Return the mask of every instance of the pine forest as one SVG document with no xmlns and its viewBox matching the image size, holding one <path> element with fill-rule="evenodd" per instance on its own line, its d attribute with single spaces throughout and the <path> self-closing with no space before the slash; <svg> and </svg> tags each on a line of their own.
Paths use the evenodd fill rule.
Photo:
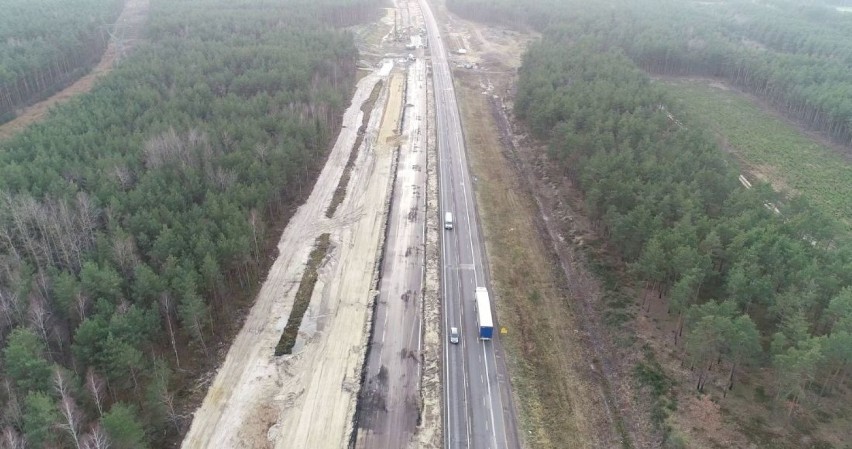
<svg viewBox="0 0 852 449">
<path fill-rule="evenodd" d="M 340 27 L 374 18 L 378 11 L 373 0 L 266 1 L 250 0 L 151 0 L 144 42 L 91 91 L 54 110 L 49 118 L 0 145 L 0 333 L 2 369 L 0 426 L 5 444 L 35 448 L 105 447 L 118 448 L 166 447 L 186 431 L 192 412 L 185 409 L 190 381 L 212 363 L 238 304 L 250 300 L 266 267 L 270 237 L 297 200 L 310 191 L 316 171 L 321 166 L 354 85 L 357 54 L 352 35 Z M 0 61 L 0 91 L 13 94 L 13 104 L 42 94 L 14 86 L 50 87 L 64 71 L 88 66 L 104 42 L 92 46 L 90 39 L 102 39 L 95 25 L 115 17 L 121 2 L 92 0 L 67 2 L 2 2 Z"/>
<path fill-rule="evenodd" d="M 730 390 L 746 375 L 773 406 L 787 415 L 800 408 L 818 413 L 827 398 L 846 398 L 852 372 L 852 248 L 848 216 L 835 216 L 811 205 L 806 197 L 779 193 L 763 182 L 746 189 L 739 183 L 737 162 L 723 153 L 714 135 L 688 116 L 662 85 L 648 76 L 700 75 L 725 81 L 764 99 L 790 118 L 848 146 L 852 121 L 852 40 L 852 17 L 823 5 L 802 6 L 787 1 L 666 2 L 496 1 L 450 0 L 450 9 L 472 20 L 509 23 L 522 16 L 527 26 L 542 31 L 542 39 L 528 48 L 518 75 L 514 113 L 534 137 L 547 145 L 548 157 L 583 194 L 585 208 L 596 230 L 616 253 L 621 268 L 635 282 L 642 309 L 662 300 L 676 326 L 670 343 L 683 365 L 692 368 L 692 389 L 700 393 L 710 381 Z M 667 447 L 682 447 L 680 436 L 672 435 L 665 417 L 670 411 L 660 409 L 655 421 Z"/>
<path fill-rule="evenodd" d="M 49 95 L 80 76 L 100 59 L 110 36 L 108 24 L 114 22 L 124 3 L 118 0 L 42 0 L 38 1 L 16 0 L 3 0 L 0 4 L 3 13 L 0 17 L 0 71 L 0 123 L 13 119 L 15 109 Z"/>
</svg>

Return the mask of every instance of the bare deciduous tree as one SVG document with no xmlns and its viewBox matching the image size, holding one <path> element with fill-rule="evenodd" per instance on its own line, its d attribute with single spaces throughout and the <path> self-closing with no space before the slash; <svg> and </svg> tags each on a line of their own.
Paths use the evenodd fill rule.
<svg viewBox="0 0 852 449">
<path fill-rule="evenodd" d="M 6 223 L 2 216 L 0 216 L 0 248 L 8 248 L 8 249 L 14 257 L 15 259 L 20 260 L 21 256 L 18 252 L 15 243 L 12 238 L 13 236 L 13 232 L 11 229 L 11 223 Z"/>
<path fill-rule="evenodd" d="M 79 270 L 82 262 L 82 254 L 92 246 L 94 241 L 94 231 L 97 225 L 97 212 L 86 194 L 81 192 L 76 196 L 76 203 L 60 200 L 47 199 L 41 202 L 28 195 L 12 195 L 3 191 L 0 195 L 0 217 L 2 241 L 7 244 L 18 258 L 23 254 L 29 255 L 42 278 L 45 266 L 63 266 L 75 271 Z"/>
<path fill-rule="evenodd" d="M 31 324 L 36 330 L 41 337 L 45 345 L 49 347 L 48 326 L 48 321 L 51 315 L 46 302 L 39 294 L 33 294 L 30 299 L 29 308 L 29 320 Z"/>
<path fill-rule="evenodd" d="M 20 426 L 23 413 L 22 407 L 15 390 L 14 390 L 10 379 L 4 377 L 3 382 L 3 387 L 5 394 L 8 399 L 5 404 L 5 408 L 2 410 L 2 414 L 5 424 L 15 424 Z"/>
<path fill-rule="evenodd" d="M 267 159 L 266 158 L 269 151 L 269 145 L 263 143 L 259 143 L 254 147 L 254 151 L 257 157 L 260 162 L 265 164 Z"/>
<path fill-rule="evenodd" d="M 105 380 L 96 373 L 92 367 L 89 367 L 86 376 L 85 384 L 93 399 L 98 410 L 99 416 L 103 416 L 103 405 L 105 397 Z"/>
<path fill-rule="evenodd" d="M 122 165 L 116 164 L 113 168 L 111 172 L 111 176 L 118 183 L 120 187 L 124 189 L 128 189 L 134 185 L 135 179 L 134 173 L 125 165 L 121 164 Z"/>
<path fill-rule="evenodd" d="M 6 426 L 3 432 L 3 447 L 10 449 L 26 449 L 26 442 L 23 436 L 17 433 L 11 426 Z"/>
<path fill-rule="evenodd" d="M 5 331 L 12 328 L 16 324 L 14 318 L 16 314 L 16 302 L 17 304 L 16 296 L 11 291 L 7 291 L 0 285 L 0 330 L 5 336 Z"/>
<path fill-rule="evenodd" d="M 80 322 L 84 321 L 88 314 L 88 309 L 91 302 L 91 298 L 83 292 L 77 292 L 75 299 L 74 306 L 76 311 L 77 311 Z"/>
<path fill-rule="evenodd" d="M 85 434 L 81 439 L 82 449 L 109 449 L 110 443 L 106 433 L 102 428 L 99 423 L 95 423 L 92 427 L 89 433 Z"/>
<path fill-rule="evenodd" d="M 233 170 L 217 168 L 210 175 L 212 179 L 209 180 L 211 183 L 219 188 L 223 191 L 227 190 L 229 188 L 237 182 L 238 178 L 237 174 Z"/>
<path fill-rule="evenodd" d="M 174 394 L 170 392 L 168 388 L 169 382 L 169 371 L 164 361 L 158 363 L 159 368 L 154 370 L 154 378 L 152 384 L 156 386 L 157 390 L 157 395 L 161 403 L 165 408 L 167 418 L 174 426 L 176 431 L 180 433 L 181 427 L 182 417 L 176 410 L 174 398 Z"/>
<path fill-rule="evenodd" d="M 161 313 L 166 317 L 167 327 L 171 344 L 175 355 L 176 367 L 180 367 L 179 355 L 176 346 L 174 328 L 172 322 L 172 315 L 174 307 L 173 301 L 171 295 L 167 292 L 165 292 L 160 295 L 159 301 Z"/>
<path fill-rule="evenodd" d="M 179 433 L 181 432 L 181 424 L 183 417 L 177 412 L 174 401 L 174 394 L 168 391 L 164 391 L 161 400 L 164 405 L 166 409 L 167 416 L 169 420 L 173 425 L 176 431 Z"/>
<path fill-rule="evenodd" d="M 81 449 L 79 430 L 80 424 L 83 418 L 81 413 L 78 408 L 70 391 L 70 387 L 66 378 L 67 374 L 63 374 L 62 369 L 57 369 L 54 373 L 54 387 L 60 398 L 59 409 L 65 421 L 59 426 L 67 431 L 73 440 L 76 449 Z"/>
<path fill-rule="evenodd" d="M 254 253 L 255 259 L 255 263 L 259 263 L 260 252 L 259 245 L 259 241 L 262 240 L 264 232 L 263 226 L 263 222 L 262 217 L 260 217 L 256 209 L 251 209 L 249 213 L 249 217 L 248 221 L 251 227 L 255 249 Z"/>
<path fill-rule="evenodd" d="M 98 227 L 98 218 L 99 212 L 92 203 L 90 198 L 87 193 L 81 191 L 77 193 L 77 217 L 79 232 L 85 244 L 82 248 L 88 249 L 95 239 L 94 237 L 96 228 Z"/>
<path fill-rule="evenodd" d="M 43 252 L 28 226 L 28 217 L 33 214 L 29 209 L 30 202 L 26 201 L 22 201 L 6 192 L 3 192 L 0 198 L 3 207 L 0 207 L 0 211 L 5 211 L 4 218 L 13 226 L 11 238 L 9 240 L 13 246 L 17 248 L 17 252 L 26 253 L 31 257 L 39 268 L 43 258 Z"/>
<path fill-rule="evenodd" d="M 185 134 L 179 135 L 172 127 L 159 135 L 149 138 L 143 146 L 143 154 L 145 165 L 150 169 L 155 169 L 172 163 L 183 169 L 188 168 L 204 169 L 206 163 L 214 159 L 216 151 L 210 143 L 205 133 L 196 129 L 191 129 Z"/>
<path fill-rule="evenodd" d="M 135 267 L 138 265 L 139 261 L 135 239 L 129 234 L 122 232 L 117 235 L 113 241 L 113 253 L 121 271 L 127 277 L 131 276 Z"/>
</svg>

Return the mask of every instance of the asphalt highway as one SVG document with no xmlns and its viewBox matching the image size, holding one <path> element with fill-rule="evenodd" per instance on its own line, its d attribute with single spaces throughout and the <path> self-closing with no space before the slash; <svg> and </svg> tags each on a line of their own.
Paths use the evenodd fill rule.
<svg viewBox="0 0 852 449">
<path fill-rule="evenodd" d="M 493 305 L 494 300 L 484 259 L 484 246 L 480 232 L 473 185 L 469 172 L 460 117 L 446 49 L 430 7 L 425 0 L 419 0 L 425 21 L 432 61 L 432 73 L 435 97 L 437 140 L 438 145 L 440 217 L 443 223 L 444 212 L 452 212 L 454 219 L 454 230 L 443 230 L 442 245 L 441 292 L 443 312 L 444 350 L 444 432 L 446 448 L 519 448 L 519 443 L 506 373 L 499 345 L 499 328 L 495 325 L 494 340 L 479 340 L 474 295 L 476 287 L 488 287 Z M 461 333 L 459 344 L 450 344 L 448 338 L 450 327 L 458 327 Z"/>
</svg>

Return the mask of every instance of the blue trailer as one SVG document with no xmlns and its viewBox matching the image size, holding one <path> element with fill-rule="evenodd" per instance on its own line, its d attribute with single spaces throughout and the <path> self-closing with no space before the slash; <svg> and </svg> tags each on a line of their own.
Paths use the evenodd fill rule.
<svg viewBox="0 0 852 449">
<path fill-rule="evenodd" d="M 489 295 L 487 289 L 483 287 L 477 287 L 475 296 L 477 315 L 477 320 L 479 328 L 479 338 L 482 340 L 490 340 L 493 335 L 493 321 Z"/>
</svg>

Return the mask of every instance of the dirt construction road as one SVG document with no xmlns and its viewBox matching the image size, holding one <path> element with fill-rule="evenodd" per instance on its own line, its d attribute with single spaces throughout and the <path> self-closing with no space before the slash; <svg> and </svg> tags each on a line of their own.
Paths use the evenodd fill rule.
<svg viewBox="0 0 852 449">
<path fill-rule="evenodd" d="M 279 256 L 273 265 L 243 328 L 235 340 L 202 405 L 196 413 L 191 427 L 182 445 L 184 449 L 220 448 L 344 448 L 350 435 L 367 339 L 377 271 L 389 200 L 391 174 L 394 169 L 398 122 L 401 114 L 404 79 L 401 73 L 391 73 L 391 63 L 386 63 L 382 68 L 359 81 L 352 103 L 344 115 L 344 126 L 310 197 L 291 219 L 279 242 Z M 300 343 L 292 355 L 274 357 L 274 350 L 288 319 L 304 268 L 316 236 L 330 232 L 331 246 L 327 257 L 320 265 L 310 307 L 300 330 Z M 346 197 L 330 220 L 325 213 L 348 159 L 362 120 L 361 107 L 380 78 L 386 80 L 371 117 L 349 181 Z"/>
<path fill-rule="evenodd" d="M 382 276 L 375 316 L 376 324 L 366 368 L 366 383 L 360 400 L 357 448 L 403 448 L 409 445 L 417 427 L 420 413 L 419 385 L 421 372 L 423 327 L 421 321 L 423 286 L 425 275 L 424 246 L 426 215 L 425 193 L 426 181 L 426 131 L 423 125 L 427 119 L 426 102 L 426 63 L 421 57 L 409 65 L 408 74 L 406 106 L 403 123 L 403 135 L 405 139 L 401 146 L 382 269 Z"/>
<path fill-rule="evenodd" d="M 115 62 L 122 57 L 133 47 L 142 34 L 142 28 L 149 6 L 149 0 L 128 0 L 117 20 L 113 34 L 115 37 L 111 39 L 99 63 L 92 71 L 61 91 L 44 100 L 19 111 L 16 118 L 0 126 L 0 140 L 8 138 L 24 129 L 30 125 L 43 119 L 51 108 L 67 101 L 77 95 L 91 90 L 98 79 L 111 71 Z"/>
</svg>

